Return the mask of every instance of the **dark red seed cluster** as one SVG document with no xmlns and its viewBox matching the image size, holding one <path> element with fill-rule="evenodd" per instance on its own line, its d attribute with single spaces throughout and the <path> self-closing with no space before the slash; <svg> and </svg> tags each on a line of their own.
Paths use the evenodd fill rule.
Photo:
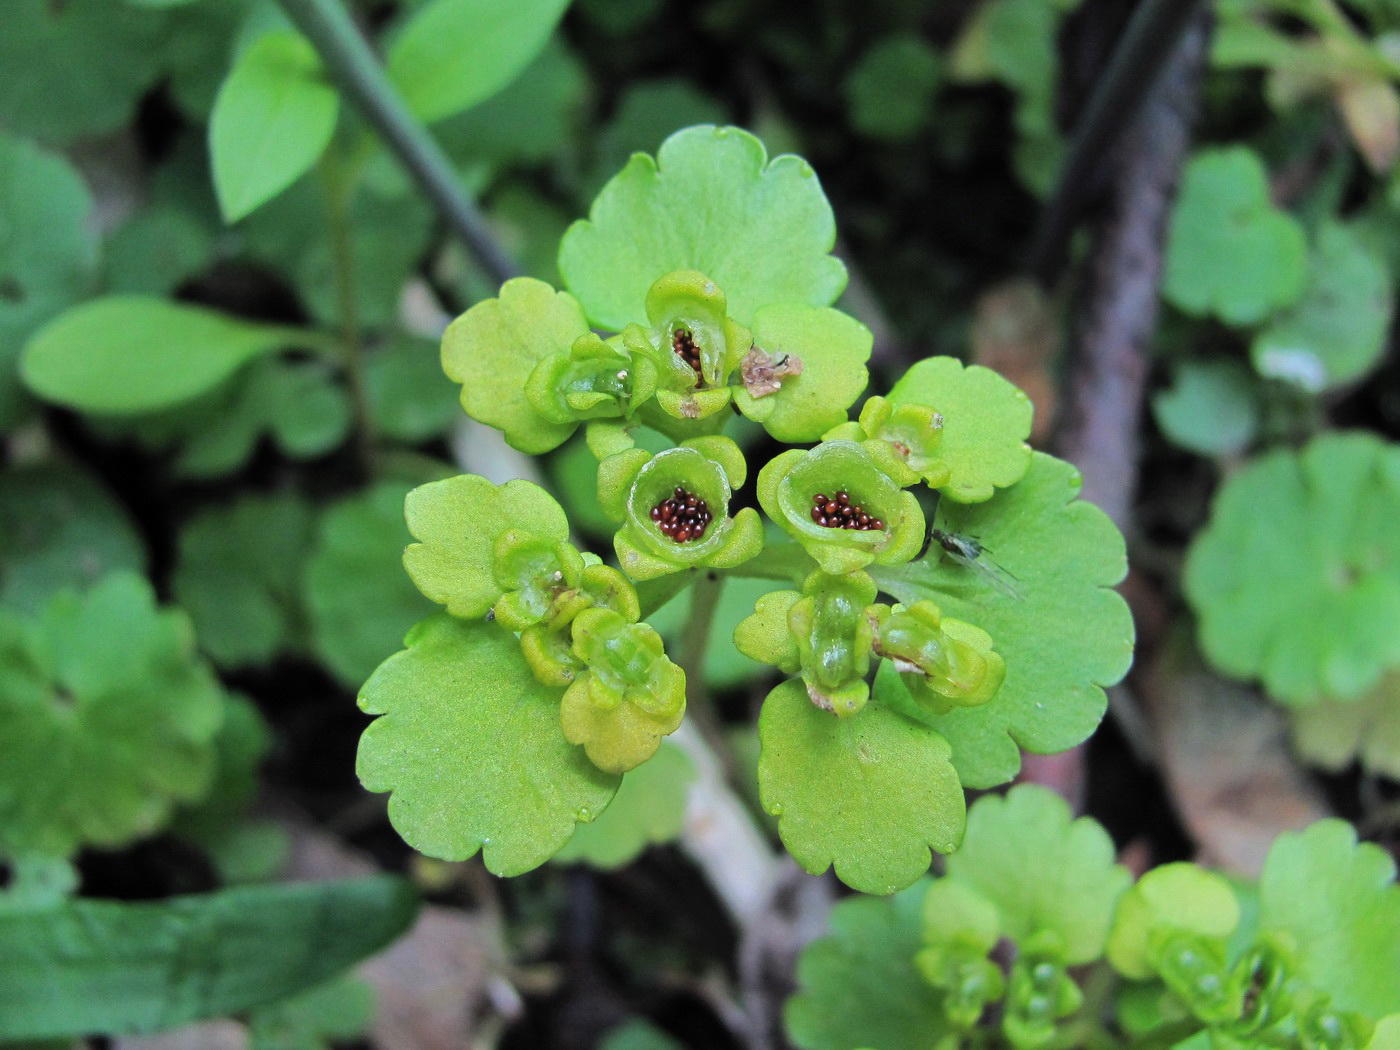
<svg viewBox="0 0 1400 1050">
<path fill-rule="evenodd" d="M 656 522 L 663 533 L 677 543 L 696 541 L 703 537 L 713 516 L 704 500 L 680 486 L 676 486 L 672 495 L 654 506 L 650 512 L 651 519 Z"/>
<path fill-rule="evenodd" d="M 674 330 L 672 342 L 673 351 L 695 372 L 698 384 L 702 377 L 702 367 L 700 349 L 695 342 L 691 332 L 687 329 L 682 327 Z"/>
<path fill-rule="evenodd" d="M 860 504 L 852 504 L 846 491 L 839 491 L 830 499 L 823 493 L 814 494 L 811 515 L 814 522 L 823 527 L 862 531 L 881 530 L 885 529 L 885 524 L 880 518 L 869 515 Z"/>
</svg>

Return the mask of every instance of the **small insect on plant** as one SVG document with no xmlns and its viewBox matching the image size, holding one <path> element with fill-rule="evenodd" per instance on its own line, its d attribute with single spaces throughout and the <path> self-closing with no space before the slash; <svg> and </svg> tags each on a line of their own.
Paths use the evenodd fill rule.
<svg viewBox="0 0 1400 1050">
<path fill-rule="evenodd" d="M 936 543 L 958 564 L 976 573 L 1001 593 L 1015 601 L 1025 601 L 1018 578 L 995 562 L 990 553 L 975 537 L 941 530 L 935 527 L 930 529 L 929 540 Z"/>
</svg>

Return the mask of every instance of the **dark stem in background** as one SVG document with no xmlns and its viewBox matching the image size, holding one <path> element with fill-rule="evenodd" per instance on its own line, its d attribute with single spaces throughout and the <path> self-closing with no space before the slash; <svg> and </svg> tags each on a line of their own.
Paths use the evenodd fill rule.
<svg viewBox="0 0 1400 1050">
<path fill-rule="evenodd" d="M 1169 59 L 1179 53 L 1178 42 L 1203 4 L 1201 0 L 1140 0 L 1102 78 L 1093 91 L 1077 123 L 1052 199 L 1044 210 L 1031 253 L 1029 271 L 1045 287 L 1055 284 L 1061 272 L 1075 226 L 1087 199 L 1101 183 L 1094 176 L 1102 170 L 1105 155 L 1114 152 L 1115 141 L 1150 122 L 1138 119 Z"/>
<path fill-rule="evenodd" d="M 462 191 L 457 174 L 439 145 L 409 110 L 340 0 L 277 0 L 283 10 L 314 46 L 334 79 L 388 144 L 454 233 L 497 283 L 521 273 L 519 265 L 502 249 L 474 202 Z"/>
</svg>

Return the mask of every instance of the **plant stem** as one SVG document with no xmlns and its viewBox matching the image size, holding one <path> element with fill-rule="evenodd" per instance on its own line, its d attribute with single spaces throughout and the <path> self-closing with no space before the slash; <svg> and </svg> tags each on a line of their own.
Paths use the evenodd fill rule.
<svg viewBox="0 0 1400 1050">
<path fill-rule="evenodd" d="M 686 675 L 687 712 L 722 764 L 728 778 L 733 781 L 737 772 L 735 759 L 716 717 L 705 681 L 705 659 L 713 623 L 725 577 L 714 571 L 704 571 L 695 576 L 688 616 L 679 643 L 679 663 Z"/>
<path fill-rule="evenodd" d="M 336 81 L 390 147 L 455 234 L 490 275 L 499 283 L 520 273 L 520 268 L 501 247 L 474 202 L 463 192 L 452 164 L 423 125 L 414 118 L 340 0 L 277 0 L 283 10 L 312 43 Z"/>
</svg>

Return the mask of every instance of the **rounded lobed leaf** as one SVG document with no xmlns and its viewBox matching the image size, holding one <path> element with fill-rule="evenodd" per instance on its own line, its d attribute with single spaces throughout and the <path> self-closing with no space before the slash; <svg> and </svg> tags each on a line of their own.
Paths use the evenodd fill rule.
<svg viewBox="0 0 1400 1050">
<path fill-rule="evenodd" d="M 409 531 L 416 541 L 403 552 L 403 564 L 414 583 L 426 597 L 444 606 L 454 616 L 469 618 L 484 616 L 505 590 L 495 577 L 495 548 L 498 537 L 515 524 L 521 532 L 549 544 L 565 543 L 569 535 L 569 522 L 563 510 L 547 492 L 532 483 L 518 479 L 499 486 L 477 475 L 461 475 L 414 488 L 403 502 Z"/>
<path fill-rule="evenodd" d="M 390 791 L 389 818 L 406 842 L 423 853 L 446 860 L 464 860 L 481 851 L 487 868 L 497 875 L 518 875 L 545 862 L 570 838 L 577 823 L 589 821 L 610 803 L 619 778 L 602 772 L 565 739 L 559 725 L 559 689 L 539 684 L 527 666 L 514 635 L 493 623 L 465 623 L 440 614 L 418 625 L 407 638 L 408 648 L 382 664 L 360 691 L 359 704 L 367 713 L 381 716 L 366 729 L 360 744 L 356 771 L 368 791 Z"/>
<path fill-rule="evenodd" d="M 589 218 L 573 223 L 561 242 L 559 264 L 565 283 L 594 324 L 616 331 L 645 317 L 646 293 L 657 277 L 675 271 L 697 269 L 727 291 L 729 315 L 746 325 L 763 304 L 793 302 L 825 307 L 834 301 L 844 287 L 846 276 L 843 264 L 829 254 L 835 239 L 835 220 L 813 170 L 798 157 L 786 155 L 769 160 L 761 141 L 739 128 L 700 126 L 678 131 L 662 144 L 656 158 L 635 153 L 624 169 L 603 188 L 590 209 Z"/>
<path fill-rule="evenodd" d="M 1031 463 L 1031 450 L 1026 441 L 1032 428 L 1033 406 L 1026 394 L 992 370 L 976 365 L 964 367 L 955 357 L 934 357 L 915 363 L 892 388 L 887 399 L 897 406 L 905 404 L 927 405 L 943 415 L 943 425 L 937 455 L 951 473 L 948 480 L 936 487 L 949 498 L 965 504 L 990 500 L 996 488 L 1011 486 L 1024 477 Z"/>
<path fill-rule="evenodd" d="M 1115 848 L 1104 828 L 1088 817 L 1075 820 L 1063 798 L 1040 786 L 1019 785 L 1003 796 L 985 795 L 970 808 L 963 844 L 947 861 L 948 877 L 971 887 L 996 906 L 1001 920 L 1001 933 L 1022 946 L 1046 931 L 1056 936 L 1063 949 L 1063 962 L 1074 965 L 1090 962 L 1101 955 L 1118 900 L 1131 884 L 1130 872 L 1114 862 Z"/>
<path fill-rule="evenodd" d="M 976 541 L 979 554 L 971 560 L 949 556 L 901 566 L 869 570 L 881 588 L 909 605 L 921 599 L 933 600 L 946 616 L 969 622 L 987 632 L 1006 664 L 1006 676 L 996 696 L 985 704 L 926 719 L 952 743 L 954 763 L 964 784 L 984 789 L 1012 779 L 1021 765 L 1017 745 L 1038 753 L 1054 753 L 1084 741 L 1097 727 L 1107 706 L 1103 687 L 1120 681 L 1132 661 L 1134 630 L 1128 604 L 1110 588 L 1127 573 L 1123 538 L 1098 507 L 1077 499 L 1081 477 L 1070 464 L 1037 451 L 1025 479 L 983 504 L 944 504 L 934 525 L 944 534 Z M 1009 584 L 978 571 L 977 565 L 992 559 Z"/>
<path fill-rule="evenodd" d="M 1147 872 L 1119 902 L 1106 947 L 1108 959 L 1121 974 L 1137 981 L 1161 974 L 1164 964 L 1170 966 L 1173 960 L 1160 956 L 1159 946 L 1168 943 L 1172 934 L 1183 934 L 1202 948 L 1220 948 L 1241 922 L 1240 904 L 1225 877 L 1184 861 L 1160 866 Z"/>
<path fill-rule="evenodd" d="M 932 848 L 947 854 L 956 848 L 963 832 L 966 800 L 950 759 L 950 748 L 938 733 L 873 702 L 851 718 L 840 719 L 813 704 L 801 682 L 791 680 L 776 687 L 765 700 L 758 724 L 762 750 L 759 766 L 760 793 L 765 808 L 779 818 L 779 833 L 786 848 L 805 870 L 817 875 L 834 865 L 838 878 L 863 893 L 889 894 L 912 883 L 928 870 Z"/>
<path fill-rule="evenodd" d="M 1229 478 L 1216 496 L 1209 525 L 1194 540 L 1185 567 L 1185 594 L 1198 615 L 1200 640 L 1208 657 L 1221 670 L 1239 677 L 1261 677 L 1269 694 L 1289 706 L 1306 706 L 1324 699 L 1351 700 L 1375 685 L 1384 670 L 1400 666 L 1400 634 L 1392 628 L 1400 619 L 1400 533 L 1393 525 L 1400 516 L 1400 449 L 1367 433 L 1336 433 L 1315 438 L 1302 452 L 1279 450 L 1259 458 Z"/>
<path fill-rule="evenodd" d="M 1304 760 L 1338 774 L 1358 759 L 1366 770 L 1400 781 L 1400 675 L 1390 671 L 1377 685 L 1357 700 L 1342 702 L 1325 701 L 1292 711 L 1290 719 L 1294 747 Z"/>
<path fill-rule="evenodd" d="M 1253 441 L 1259 428 L 1261 409 L 1258 382 L 1244 366 L 1231 359 L 1186 363 L 1174 369 L 1172 386 L 1154 395 L 1151 404 L 1156 422 L 1169 439 L 1178 446 L 1203 455 L 1218 456 L 1239 454 Z"/>
<path fill-rule="evenodd" d="M 133 573 L 121 571 L 108 576 L 85 594 L 59 591 L 36 616 L 0 609 L 0 720 L 7 729 L 0 737 L 0 856 L 33 852 L 65 857 L 84 845 L 117 846 L 162 827 L 176 801 L 194 801 L 206 791 L 214 768 L 214 740 L 224 716 L 224 696 L 207 666 L 195 656 L 190 624 L 180 611 L 159 609 L 149 583 Z"/>
<path fill-rule="evenodd" d="M 470 417 L 502 431 L 510 445 L 525 453 L 538 454 L 555 449 L 574 432 L 577 422 L 555 423 L 541 416 L 528 399 L 526 391 L 530 375 L 543 360 L 557 353 L 567 354 L 577 339 L 588 334 L 588 325 L 575 298 L 531 277 L 509 279 L 501 286 L 499 297 L 479 302 L 449 325 L 442 338 L 442 367 L 448 378 L 462 385 L 461 404 Z"/>
</svg>

